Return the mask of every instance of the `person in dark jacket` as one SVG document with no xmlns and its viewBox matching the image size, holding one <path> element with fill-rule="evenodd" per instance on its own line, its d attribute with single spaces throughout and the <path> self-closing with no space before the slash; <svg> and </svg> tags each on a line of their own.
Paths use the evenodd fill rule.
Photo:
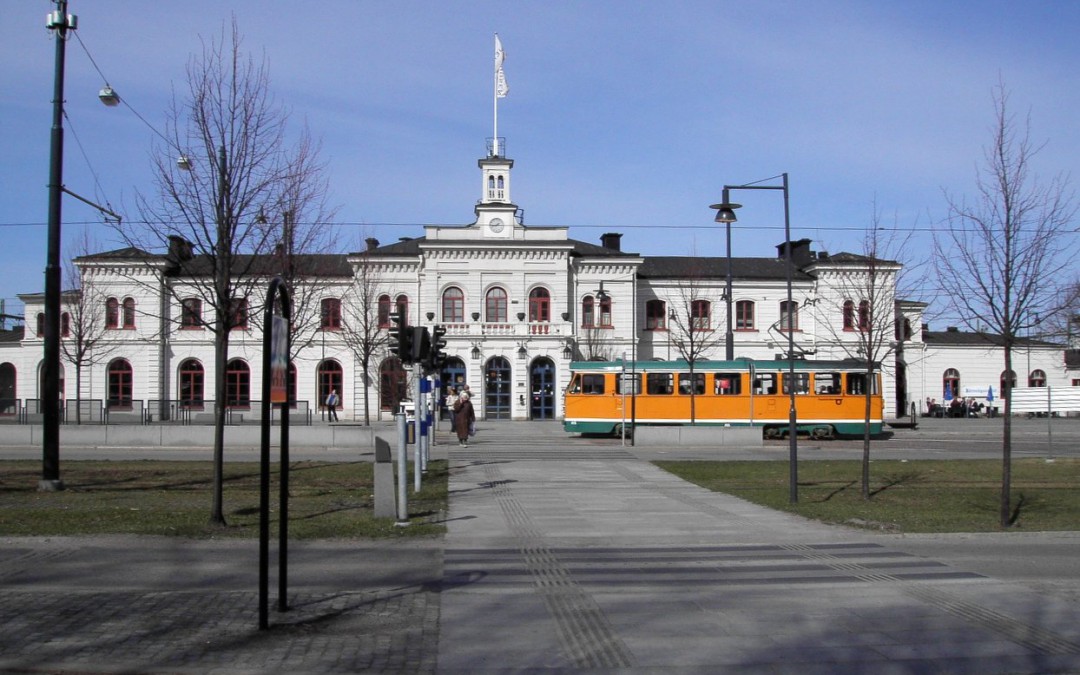
<svg viewBox="0 0 1080 675">
<path fill-rule="evenodd" d="M 458 402 L 454 406 L 454 425 L 455 431 L 459 440 L 459 445 L 463 447 L 467 447 L 467 442 L 472 426 L 475 422 L 475 413 L 467 392 L 461 392 Z"/>
</svg>

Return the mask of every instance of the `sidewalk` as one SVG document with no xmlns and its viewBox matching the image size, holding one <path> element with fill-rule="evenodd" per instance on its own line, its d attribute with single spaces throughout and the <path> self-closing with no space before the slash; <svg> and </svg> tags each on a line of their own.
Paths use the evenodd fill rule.
<svg viewBox="0 0 1080 675">
<path fill-rule="evenodd" d="M 0 671 L 253 673 L 278 672 L 671 672 L 944 672 L 955 673 L 1080 671 L 1080 573 L 1024 564 L 1024 550 L 1011 535 L 943 537 L 889 537 L 812 523 L 686 484 L 615 446 L 558 448 L 547 439 L 519 439 L 513 444 L 452 448 L 451 502 L 445 540 L 294 543 L 290 560 L 290 612 L 271 611 L 272 630 L 260 633 L 257 627 L 257 543 L 119 537 L 0 540 Z M 1035 550 L 1054 550 L 1075 561 L 1080 537 L 1023 535 Z M 997 577 L 966 563 L 997 556 Z"/>
</svg>

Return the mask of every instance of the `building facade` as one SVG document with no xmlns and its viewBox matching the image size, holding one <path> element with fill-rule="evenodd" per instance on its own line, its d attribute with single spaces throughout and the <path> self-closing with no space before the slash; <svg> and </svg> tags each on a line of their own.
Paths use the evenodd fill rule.
<svg viewBox="0 0 1080 675">
<path fill-rule="evenodd" d="M 799 358 L 841 359 L 864 356 L 869 332 L 886 333 L 869 352 L 882 361 L 886 412 L 900 417 L 949 391 L 958 396 L 1006 383 L 1000 340 L 952 329 L 935 334 L 923 325 L 924 304 L 895 297 L 900 264 L 854 254 L 813 252 L 807 239 L 780 245 L 772 258 L 684 257 L 652 256 L 623 251 L 619 233 L 605 233 L 597 245 L 571 238 L 568 227 L 527 227 L 511 193 L 512 159 L 491 153 L 478 161 L 482 185 L 473 223 L 460 226 L 425 226 L 422 236 L 383 245 L 371 238 L 362 252 L 299 257 L 305 272 L 296 283 L 308 290 L 297 321 L 311 328 L 294 336 L 292 398 L 316 420 L 331 389 L 339 395 L 341 420 L 388 419 L 411 391 L 412 372 L 389 353 L 386 337 L 394 311 L 402 306 L 412 326 L 445 326 L 448 360 L 439 376 L 443 386 L 469 387 L 479 416 L 491 420 L 559 419 L 571 360 L 723 359 L 729 347 L 735 358 L 787 358 L 789 341 Z M 213 319 L 196 281 L 210 272 L 180 239 L 163 255 L 130 248 L 77 258 L 82 289 L 65 293 L 62 326 L 65 419 L 128 416 L 142 420 L 206 416 L 213 406 L 214 350 Z M 43 294 L 26 294 L 24 330 L 0 331 L 0 416 L 39 409 Z M 262 378 L 262 299 L 251 295 L 237 299 L 226 372 L 226 403 L 234 420 L 257 416 Z M 1080 374 L 1066 362 L 1066 347 L 1028 338 L 1013 357 L 1025 371 L 1011 376 L 1018 386 L 1078 386 Z M 364 332 L 368 366 L 355 336 Z M 268 279 L 275 267 L 249 267 Z M 789 263 L 792 301 L 788 302 Z"/>
</svg>

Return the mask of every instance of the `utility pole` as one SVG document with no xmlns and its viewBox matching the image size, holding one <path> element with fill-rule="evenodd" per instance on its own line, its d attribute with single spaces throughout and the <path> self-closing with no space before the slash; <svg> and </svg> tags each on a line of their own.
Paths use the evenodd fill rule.
<svg viewBox="0 0 1080 675">
<path fill-rule="evenodd" d="M 59 456 L 60 392 L 59 381 L 60 359 L 61 273 L 60 259 L 63 146 L 63 116 L 65 49 L 67 33 L 77 27 L 77 17 L 67 14 L 67 0 L 55 0 L 57 9 L 47 16 L 47 29 L 55 31 L 55 66 L 52 128 L 51 132 L 48 195 L 47 256 L 45 271 L 45 299 L 44 352 L 40 386 L 43 421 L 43 464 L 42 477 L 38 486 L 39 491 L 57 491 L 65 489 L 60 477 Z"/>
</svg>

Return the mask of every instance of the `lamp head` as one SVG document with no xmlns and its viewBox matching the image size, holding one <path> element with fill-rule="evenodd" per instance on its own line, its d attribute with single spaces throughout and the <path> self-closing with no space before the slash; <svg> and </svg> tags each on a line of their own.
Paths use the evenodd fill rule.
<svg viewBox="0 0 1080 675">
<path fill-rule="evenodd" d="M 116 107 L 120 102 L 120 97 L 111 86 L 107 85 L 99 91 L 99 98 L 103 104 L 109 107 Z"/>
<path fill-rule="evenodd" d="M 714 222 L 721 223 L 732 223 L 737 221 L 737 217 L 734 213 L 735 209 L 741 208 L 741 204 L 731 203 L 725 198 L 722 203 L 710 205 L 710 208 L 718 210 Z"/>
</svg>

